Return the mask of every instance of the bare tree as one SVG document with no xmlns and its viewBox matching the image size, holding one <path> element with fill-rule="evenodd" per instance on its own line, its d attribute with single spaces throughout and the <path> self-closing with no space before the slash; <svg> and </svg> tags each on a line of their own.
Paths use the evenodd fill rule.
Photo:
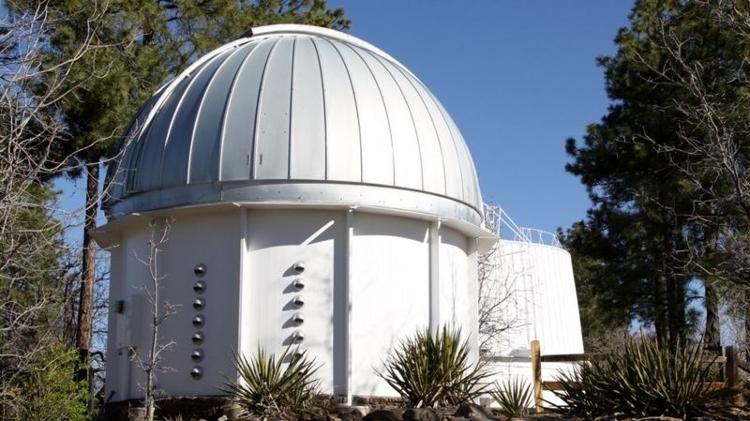
<svg viewBox="0 0 750 421">
<path fill-rule="evenodd" d="M 159 335 L 161 326 L 167 318 L 176 313 L 177 306 L 168 302 L 160 297 L 161 283 L 167 277 L 160 272 L 159 266 L 160 254 L 165 251 L 173 221 L 170 217 L 157 220 L 152 220 L 149 225 L 151 230 L 148 242 L 148 256 L 140 257 L 134 253 L 137 260 L 147 267 L 148 278 L 144 289 L 151 313 L 149 328 L 150 332 L 150 345 L 144 354 L 138 349 L 132 349 L 132 359 L 144 373 L 146 378 L 143 386 L 144 394 L 144 405 L 146 409 L 146 416 L 148 421 L 153 421 L 156 407 L 155 400 L 158 391 L 155 382 L 157 372 L 168 370 L 163 364 L 162 353 L 172 348 L 176 342 L 171 340 L 165 343 L 161 343 Z"/>
<path fill-rule="evenodd" d="M 74 154 L 62 154 L 67 140 L 67 128 L 60 115 L 60 102 L 70 95 L 68 84 L 73 67 L 98 48 L 106 48 L 97 43 L 93 36 L 85 36 L 67 61 L 54 62 L 46 60 L 45 49 L 55 20 L 49 15 L 47 1 L 39 0 L 25 14 L 8 9 L 0 19 L 0 152 L 0 418 L 11 418 L 16 410 L 28 404 L 26 397 L 18 395 L 17 380 L 31 371 L 50 350 L 69 344 L 63 332 L 68 332 L 70 319 L 64 316 L 74 301 L 73 292 L 77 278 L 75 268 L 69 257 L 73 251 L 63 241 L 62 233 L 71 227 L 78 211 L 63 211 L 54 199 L 49 180 L 77 165 L 70 159 Z M 99 24 L 106 4 L 101 4 L 87 19 L 92 35 Z"/>
<path fill-rule="evenodd" d="M 497 243 L 478 258 L 478 311 L 479 349 L 482 354 L 496 352 L 502 348 L 505 334 L 523 324 L 518 316 L 518 312 L 513 308 L 520 298 L 516 286 L 517 274 L 513 274 L 506 270 L 502 270 L 501 246 Z M 486 211 L 485 223 L 488 229 L 494 232 L 499 232 L 500 215 L 489 207 Z"/>
<path fill-rule="evenodd" d="M 682 16 L 673 13 L 661 16 L 655 34 L 649 40 L 652 51 L 661 54 L 662 60 L 655 62 L 652 55 L 636 53 L 637 63 L 649 72 L 643 72 L 644 79 L 655 87 L 677 93 L 673 102 L 664 107 L 666 112 L 674 113 L 679 119 L 676 142 L 662 143 L 645 133 L 640 136 L 665 157 L 668 161 L 694 189 L 693 211 L 687 217 L 693 226 L 685 231 L 688 247 L 686 269 L 703 278 L 706 289 L 706 338 L 716 346 L 720 340 L 719 305 L 738 306 L 733 310 L 721 313 L 741 318 L 745 327 L 745 337 L 750 333 L 750 312 L 747 305 L 750 300 L 750 119 L 748 115 L 750 100 L 744 92 L 750 87 L 747 71 L 750 58 L 744 45 L 750 42 L 750 5 L 746 1 L 710 0 L 695 0 L 687 3 L 686 13 L 698 13 L 710 31 L 687 30 L 679 24 Z M 717 45 L 710 37 L 720 37 Z M 711 55 L 700 52 L 713 49 Z M 721 294 L 725 297 L 722 304 L 718 298 Z"/>
</svg>

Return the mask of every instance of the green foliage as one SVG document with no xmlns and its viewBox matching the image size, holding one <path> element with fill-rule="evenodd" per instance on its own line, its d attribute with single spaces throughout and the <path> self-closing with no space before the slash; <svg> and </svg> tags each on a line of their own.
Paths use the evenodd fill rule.
<svg viewBox="0 0 750 421">
<path fill-rule="evenodd" d="M 289 346 L 278 358 L 259 347 L 256 355 L 248 359 L 242 355 L 235 355 L 235 364 L 239 377 L 239 381 L 229 381 L 225 386 L 225 391 L 229 393 L 234 401 L 247 416 L 258 415 L 279 415 L 287 413 L 291 410 L 304 409 L 310 404 L 317 393 L 318 381 L 315 376 L 318 368 L 313 359 L 307 357 L 306 350 L 300 353 L 298 349 Z"/>
<path fill-rule="evenodd" d="M 674 350 L 659 345 L 656 341 L 645 338 L 629 339 L 621 346 L 603 354 L 601 358 L 580 365 L 571 372 L 561 374 L 557 379 L 562 385 L 562 390 L 554 392 L 564 403 L 558 410 L 585 419 L 594 419 L 598 417 L 635 418 L 654 416 L 666 416 L 684 419 L 706 416 L 712 419 L 728 415 L 731 408 L 726 400 L 736 392 L 729 389 L 714 390 L 710 384 L 714 377 L 711 365 L 704 362 L 712 360 L 702 350 L 701 345 L 689 345 L 679 342 Z"/>
<path fill-rule="evenodd" d="M 0 239 L 0 420 L 86 420 L 85 405 L 87 394 L 85 383 L 73 382 L 78 353 L 65 346 L 66 327 L 65 312 L 71 286 L 64 260 L 66 254 L 60 224 L 48 209 L 54 207 L 54 193 L 46 183 L 34 182 L 19 193 L 19 204 L 2 209 L 5 222 Z"/>
<path fill-rule="evenodd" d="M 527 415 L 528 410 L 532 405 L 532 390 L 529 384 L 522 378 L 507 379 L 501 383 L 496 383 L 494 390 L 490 390 L 490 394 L 505 415 L 512 418 L 517 418 Z"/>
<path fill-rule="evenodd" d="M 480 361 L 472 365 L 470 361 L 470 348 L 467 340 L 462 342 L 460 332 L 443 327 L 441 331 L 434 334 L 426 330 L 417 332 L 415 336 L 402 341 L 386 360 L 384 371 L 376 373 L 401 395 L 404 400 L 414 407 L 433 407 L 443 405 L 456 405 L 470 401 L 476 398 L 488 389 L 487 380 L 490 374 L 486 369 L 486 363 Z"/>
<path fill-rule="evenodd" d="M 72 380 L 78 363 L 78 352 L 57 342 L 51 344 L 40 344 L 31 364 L 22 372 L 16 373 L 16 377 L 0 398 L 0 415 L 3 420 L 76 421 L 83 421 L 89 419 L 86 405 L 88 394 L 86 381 L 76 382 Z"/>
<path fill-rule="evenodd" d="M 659 338 L 674 343 L 693 334 L 697 322 L 687 303 L 689 281 L 715 271 L 715 265 L 703 259 L 712 245 L 712 232 L 738 221 L 734 212 L 723 213 L 719 209 L 725 201 L 728 178 L 704 172 L 705 166 L 697 165 L 705 154 L 696 152 L 694 145 L 708 145 L 708 137 L 688 121 L 684 112 L 700 105 L 690 88 L 664 79 L 676 75 L 675 60 L 664 45 L 676 41 L 686 62 L 703 72 L 701 82 L 710 92 L 708 103 L 728 100 L 727 109 L 747 110 L 749 95 L 740 100 L 744 82 L 738 82 L 737 76 L 745 68 L 747 37 L 728 31 L 716 17 L 718 11 L 738 2 L 679 1 L 675 0 L 658 1 L 635 1 L 628 26 L 619 30 L 615 39 L 617 54 L 597 59 L 605 74 L 607 93 L 612 102 L 602 120 L 588 126 L 585 136 L 579 141 L 567 139 L 566 149 L 571 158 L 566 170 L 579 177 L 588 190 L 592 205 L 586 218 L 569 229 L 563 241 L 573 257 L 585 336 L 601 335 L 610 329 L 627 327 L 634 318 L 645 326 L 652 327 Z M 746 144 L 738 149 L 738 165 L 744 168 L 747 161 L 747 135 L 737 138 Z M 732 118 L 714 117 L 723 123 L 734 124 Z M 748 121 L 745 116 L 734 121 Z"/>
</svg>

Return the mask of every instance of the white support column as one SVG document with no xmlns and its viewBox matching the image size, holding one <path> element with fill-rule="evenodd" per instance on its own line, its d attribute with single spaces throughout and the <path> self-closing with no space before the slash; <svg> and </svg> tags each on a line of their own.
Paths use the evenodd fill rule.
<svg viewBox="0 0 750 421">
<path fill-rule="evenodd" d="M 346 375 L 345 382 L 346 400 L 345 405 L 352 405 L 352 361 L 351 334 L 352 292 L 351 284 L 353 276 L 352 260 L 353 256 L 354 220 L 354 208 L 348 208 L 346 215 L 346 256 L 345 260 L 346 268 L 346 279 L 344 284 L 346 301 L 344 339 L 345 347 L 346 351 L 345 356 L 345 365 Z"/>
<path fill-rule="evenodd" d="M 440 327 L 440 274 L 439 265 L 440 243 L 440 233 L 441 221 L 438 219 L 431 224 L 429 234 L 429 313 L 429 327 L 431 332 L 436 333 Z"/>
<path fill-rule="evenodd" d="M 467 278 L 470 288 L 470 301 L 479 304 L 478 266 L 479 253 L 478 250 L 478 238 L 470 238 L 468 242 L 467 256 L 469 260 L 467 267 L 468 271 Z M 470 342 L 472 349 L 472 356 L 473 362 L 478 361 L 480 353 L 479 344 L 479 312 L 478 305 L 469 306 L 470 311 L 469 320 L 470 331 L 468 333 Z"/>
<path fill-rule="evenodd" d="M 249 303 L 245 296 L 250 287 L 245 283 L 248 281 L 247 270 L 248 259 L 247 256 L 248 251 L 247 247 L 248 225 L 248 210 L 241 207 L 239 208 L 240 216 L 240 240 L 239 244 L 240 252 L 239 261 L 240 263 L 238 293 L 238 315 L 237 348 L 235 351 L 239 354 L 249 351 L 245 347 L 245 337 L 247 334 L 246 317 L 247 307 Z M 238 372 L 237 377 L 239 378 Z"/>
</svg>

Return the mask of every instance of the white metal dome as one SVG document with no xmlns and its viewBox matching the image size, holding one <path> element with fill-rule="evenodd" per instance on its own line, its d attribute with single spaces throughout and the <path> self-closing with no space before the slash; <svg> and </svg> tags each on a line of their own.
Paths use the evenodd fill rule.
<svg viewBox="0 0 750 421">
<path fill-rule="evenodd" d="M 106 205 L 111 219 L 141 211 L 220 202 L 354 206 L 421 213 L 481 225 L 482 200 L 474 164 L 462 135 L 440 103 L 414 75 L 396 60 L 368 43 L 336 31 L 304 25 L 274 25 L 254 29 L 251 37 L 239 39 L 207 54 L 163 87 L 141 108 L 129 131 L 130 145 L 117 166 L 110 166 L 111 198 Z"/>
</svg>

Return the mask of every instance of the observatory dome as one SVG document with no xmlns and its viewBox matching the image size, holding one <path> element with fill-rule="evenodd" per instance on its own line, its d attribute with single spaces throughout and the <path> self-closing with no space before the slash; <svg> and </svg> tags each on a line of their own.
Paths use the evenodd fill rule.
<svg viewBox="0 0 750 421">
<path fill-rule="evenodd" d="M 482 200 L 474 164 L 464 139 L 448 113 L 417 77 L 393 58 L 368 43 L 336 31 L 303 25 L 274 25 L 254 29 L 251 36 L 236 40 L 207 54 L 175 78 L 161 87 L 141 108 L 128 131 L 130 145 L 117 165 L 110 165 L 108 178 L 114 183 L 106 206 L 110 219 L 137 212 L 185 206 L 224 203 L 325 206 L 348 206 L 423 214 L 481 225 Z"/>
</svg>

